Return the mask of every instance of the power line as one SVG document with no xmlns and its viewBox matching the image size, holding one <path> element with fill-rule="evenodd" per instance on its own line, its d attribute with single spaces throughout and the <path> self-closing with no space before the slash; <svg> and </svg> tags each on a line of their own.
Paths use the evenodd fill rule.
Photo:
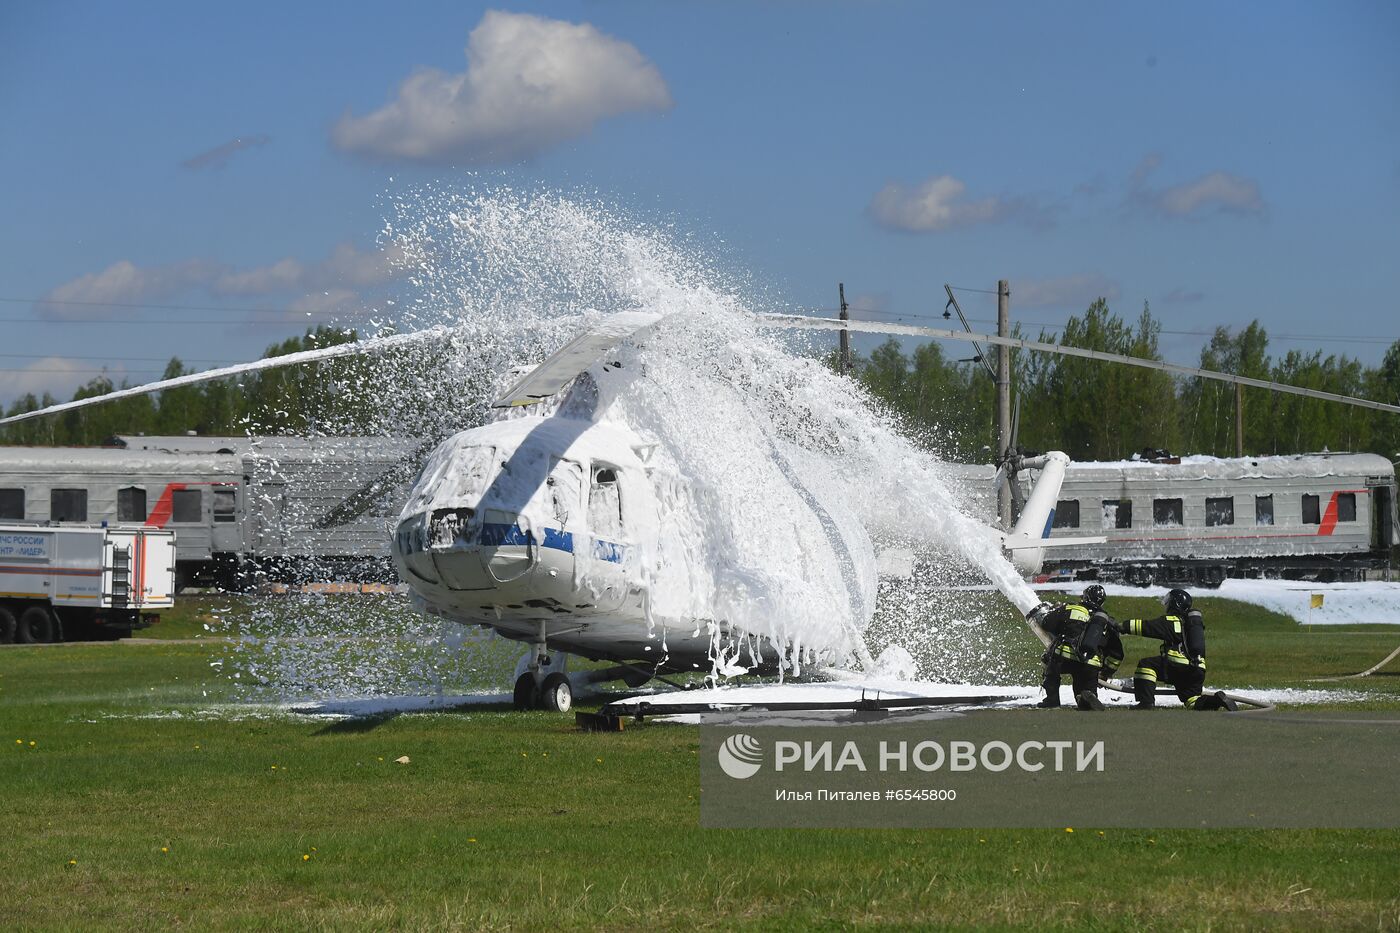
<svg viewBox="0 0 1400 933">
<path fill-rule="evenodd" d="M 1171 373 L 1180 376 L 1191 376 L 1395 413 L 1400 413 L 1400 406 L 1365 399 L 1243 376 L 1090 349 L 1034 341 L 1023 338 L 971 333 L 940 328 L 870 322 L 844 321 L 786 315 L 768 315 L 758 318 L 761 325 L 768 326 L 834 330 L 840 329 L 968 341 L 982 341 L 994 345 L 1118 363 Z"/>
<path fill-rule="evenodd" d="M 1304 342 L 1331 342 L 1388 345 L 1398 339 L 1383 336 L 1332 335 L 1277 333 L 1265 331 L 1269 340 Z M 943 317 L 940 311 L 898 312 L 864 309 L 854 309 L 861 317 L 874 317 L 892 320 L 920 321 Z M 1163 335 L 1180 336 L 1213 337 L 1216 331 L 1164 329 L 1158 331 Z M 1067 323 L 1019 319 L 1016 323 L 1052 330 L 1062 330 L 1068 327 Z M 993 319 L 968 318 L 973 322 L 985 324 L 995 324 Z M 833 310 L 821 308 L 804 308 L 803 310 L 821 313 Z"/>
<path fill-rule="evenodd" d="M 83 356 L 64 354 L 18 354 L 0 353 L 0 358 L 43 359 L 101 360 L 115 362 L 168 362 L 171 357 L 147 358 L 137 357 L 91 356 Z M 179 357 L 183 362 L 218 363 L 227 363 L 227 359 L 189 358 L 181 357 L 177 354 L 172 354 L 173 357 Z"/>
<path fill-rule="evenodd" d="M 49 374 L 105 374 L 113 376 L 154 375 L 162 374 L 164 370 L 123 370 L 119 372 L 111 372 L 106 368 L 74 368 L 70 369 L 60 368 L 0 368 L 0 373 Z"/>
<path fill-rule="evenodd" d="M 135 303 L 108 301 L 62 300 L 42 298 L 0 297 L 0 302 L 34 304 L 61 305 L 149 310 L 203 311 L 230 313 L 259 313 L 313 315 L 332 315 L 335 311 L 299 311 L 291 309 L 265 308 L 245 308 L 221 306 Z"/>
<path fill-rule="evenodd" d="M 294 318 L 253 320 L 241 319 L 216 320 L 212 319 L 196 320 L 178 320 L 96 319 L 80 319 L 56 321 L 39 320 L 31 318 L 0 318 L 0 322 L 37 324 L 63 326 L 87 324 L 112 325 L 117 324 L 139 324 L 168 326 L 177 325 L 256 325 L 260 326 L 288 324 L 294 324 L 298 321 Z M 318 314 L 322 313 L 286 312 L 297 315 Z"/>
</svg>

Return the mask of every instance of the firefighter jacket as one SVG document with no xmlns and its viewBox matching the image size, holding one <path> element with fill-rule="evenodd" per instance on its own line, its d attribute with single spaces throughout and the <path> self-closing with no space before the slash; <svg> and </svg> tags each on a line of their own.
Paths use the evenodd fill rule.
<svg viewBox="0 0 1400 933">
<path fill-rule="evenodd" d="M 1073 603 L 1053 609 L 1039 623 L 1053 639 L 1047 654 L 1059 659 L 1081 662 L 1095 668 L 1102 668 L 1101 676 L 1110 676 L 1122 662 L 1123 651 L 1117 623 L 1103 610 L 1092 610 L 1081 604 Z"/>
<path fill-rule="evenodd" d="M 1168 614 L 1149 620 L 1129 619 L 1120 626 L 1122 632 L 1162 641 L 1161 654 L 1170 663 L 1205 668 L 1205 642 L 1203 616 L 1199 611 L 1192 609 L 1183 616 Z"/>
</svg>

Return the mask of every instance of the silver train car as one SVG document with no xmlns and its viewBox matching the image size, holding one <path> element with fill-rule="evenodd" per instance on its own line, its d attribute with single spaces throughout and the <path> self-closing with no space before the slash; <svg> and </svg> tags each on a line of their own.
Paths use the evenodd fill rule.
<svg viewBox="0 0 1400 933">
<path fill-rule="evenodd" d="M 1052 521 L 1051 537 L 1105 536 L 1104 544 L 1047 549 L 1045 567 L 1050 574 L 1145 583 L 1217 584 L 1228 577 L 1277 577 L 1326 581 L 1363 579 L 1390 568 L 1393 548 L 1399 544 L 1395 465 L 1377 454 L 1326 453 L 1238 458 L 1191 457 L 1144 461 L 1074 463 L 1068 471 Z"/>
<path fill-rule="evenodd" d="M 103 448 L 0 448 L 0 521 L 145 523 L 177 531 L 177 566 L 181 584 L 241 585 L 254 578 L 393 580 L 387 546 L 393 523 L 431 443 L 403 438 L 116 437 Z M 1233 459 L 1200 457 L 1070 464 L 1052 520 L 1051 537 L 1106 536 L 1106 543 L 1046 550 L 1046 577 L 1215 585 L 1227 577 L 1276 577 L 1325 580 L 1361 579 L 1391 567 L 1392 550 L 1400 541 L 1395 466 L 1373 454 L 1322 453 Z M 991 467 L 948 464 L 964 490 L 966 506 L 990 522 L 995 512 Z"/>
<path fill-rule="evenodd" d="M 424 453 L 422 441 L 394 438 L 329 437 L 325 438 L 159 437 L 118 436 L 102 448 L 0 447 L 0 521 L 46 523 L 80 522 L 139 523 L 176 530 L 179 584 L 239 586 L 258 576 L 279 579 L 392 579 L 387 546 L 390 530 Z"/>
</svg>

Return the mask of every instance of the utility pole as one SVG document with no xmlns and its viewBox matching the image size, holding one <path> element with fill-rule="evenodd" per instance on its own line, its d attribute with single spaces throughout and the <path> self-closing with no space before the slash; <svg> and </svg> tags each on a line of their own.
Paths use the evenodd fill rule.
<svg viewBox="0 0 1400 933">
<path fill-rule="evenodd" d="M 997 348 L 997 372 L 996 381 L 998 462 L 1010 453 L 1011 434 L 1010 373 L 1010 347 L 1000 344 Z M 998 311 L 997 332 L 1000 337 L 1009 337 L 1009 284 L 1007 280 L 999 280 L 997 288 Z M 1003 527 L 1009 529 L 1012 524 L 1012 501 L 1008 485 L 1004 484 L 998 490 L 998 513 Z"/>
<path fill-rule="evenodd" d="M 1235 392 L 1235 457 L 1244 457 L 1243 414 L 1244 401 L 1242 384 L 1236 382 L 1234 386 Z"/>
<path fill-rule="evenodd" d="M 850 337 L 849 330 L 843 328 L 839 334 L 839 352 L 838 371 L 842 374 L 847 374 L 851 371 Z M 839 317 L 841 321 L 849 321 L 848 305 L 844 293 L 844 283 L 838 283 L 839 297 Z"/>
</svg>

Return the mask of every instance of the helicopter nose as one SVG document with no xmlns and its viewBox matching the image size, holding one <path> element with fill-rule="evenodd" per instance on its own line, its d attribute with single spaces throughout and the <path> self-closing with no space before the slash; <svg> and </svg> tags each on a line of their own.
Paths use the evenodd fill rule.
<svg viewBox="0 0 1400 933">
<path fill-rule="evenodd" d="M 399 563 L 412 575 L 429 583 L 442 585 L 454 590 L 487 590 L 518 580 L 533 568 L 537 554 L 535 544 L 509 516 L 490 514 L 486 522 L 475 521 L 477 512 L 470 508 L 452 508 L 417 514 L 401 522 L 394 538 L 394 552 Z"/>
</svg>

